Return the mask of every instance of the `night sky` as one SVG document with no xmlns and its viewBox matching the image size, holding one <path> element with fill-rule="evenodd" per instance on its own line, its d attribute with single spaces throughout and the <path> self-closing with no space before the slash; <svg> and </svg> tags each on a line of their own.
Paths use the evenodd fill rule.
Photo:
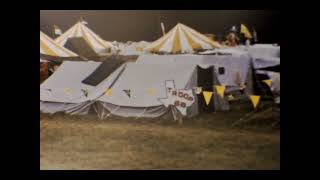
<svg viewBox="0 0 320 180">
<path fill-rule="evenodd" d="M 130 41 L 139 41 L 143 40 L 148 41 L 153 41 L 161 36 L 161 31 L 160 22 L 165 23 L 166 33 L 179 22 L 191 27 L 202 33 L 211 33 L 222 36 L 225 36 L 233 25 L 238 25 L 243 22 L 251 30 L 253 26 L 256 29 L 260 43 L 280 43 L 280 11 L 249 10 L 169 10 L 102 10 L 98 11 L 94 10 L 40 10 L 40 30 L 52 37 L 54 37 L 53 30 L 53 25 L 57 25 L 64 31 L 76 23 L 81 17 L 88 22 L 88 27 L 98 34 L 104 39 L 108 41 L 114 41 L 114 40 L 123 42 Z"/>
</svg>

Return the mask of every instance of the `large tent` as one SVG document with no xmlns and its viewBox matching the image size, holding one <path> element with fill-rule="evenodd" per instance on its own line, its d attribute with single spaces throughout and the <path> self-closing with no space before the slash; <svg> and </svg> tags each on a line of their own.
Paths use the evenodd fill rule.
<svg viewBox="0 0 320 180">
<path fill-rule="evenodd" d="M 86 26 L 86 22 L 82 21 L 80 21 L 77 23 L 57 38 L 55 40 L 56 43 L 62 46 L 66 46 L 65 45 L 70 38 L 79 38 L 79 37 L 83 38 L 94 51 L 98 54 L 102 54 L 107 53 L 114 49 L 116 47 L 111 44 L 113 43 L 104 40 L 96 34 L 90 29 Z"/>
<path fill-rule="evenodd" d="M 98 114 L 100 118 L 104 118 L 111 114 L 124 117 L 148 117 L 153 118 L 161 116 L 172 115 L 175 117 L 181 114 L 172 106 L 166 107 L 159 99 L 167 97 L 167 93 L 166 82 L 169 81 L 173 82 L 176 89 L 191 90 L 195 97 L 195 101 L 187 110 L 187 116 L 190 117 L 199 114 L 199 108 L 203 107 L 204 101 L 202 95 L 195 95 L 194 89 L 199 86 L 206 80 L 209 81 L 210 86 L 213 90 L 213 84 L 218 84 L 215 73 L 212 66 L 205 69 L 200 68 L 197 64 L 173 64 L 169 65 L 159 64 L 150 64 L 128 63 L 122 65 L 96 86 L 87 85 L 82 82 L 102 64 L 95 62 L 64 62 L 61 68 L 40 87 L 40 111 L 49 113 L 64 112 L 70 114 L 87 114 L 90 109 L 94 109 Z M 214 99 L 208 107 L 213 107 L 218 110 L 227 110 L 229 107 L 226 100 L 214 95 Z M 112 90 L 110 94 L 105 92 Z M 207 108 L 212 111 L 214 108 Z M 148 93 L 152 89 L 152 94 Z"/>
<path fill-rule="evenodd" d="M 63 47 L 58 44 L 44 33 L 40 31 L 40 55 L 44 55 L 54 57 L 62 57 L 66 58 L 71 57 L 75 57 L 79 56 L 75 53 Z M 41 57 L 40 60 L 41 62 Z"/>
<path fill-rule="evenodd" d="M 165 82 L 170 80 L 174 81 L 175 87 L 177 89 L 190 89 L 197 86 L 197 77 L 196 66 L 192 65 L 173 66 L 159 65 L 156 66 L 148 64 L 143 64 L 129 63 L 124 71 L 112 88 L 112 95 L 109 96 L 106 94 L 97 99 L 100 105 L 99 114 L 102 118 L 109 113 L 123 117 L 148 117 L 152 118 L 161 116 L 171 111 L 162 104 L 159 100 L 159 98 L 167 98 Z M 188 115 L 191 116 L 196 115 L 198 111 L 196 103 L 190 107 Z M 130 93 L 130 96 L 124 91 L 129 89 Z M 152 89 L 153 94 L 147 93 Z"/>
<path fill-rule="evenodd" d="M 252 93 L 252 70 L 251 59 L 248 54 L 238 54 L 234 56 L 230 55 L 193 55 L 187 54 L 185 55 L 142 55 L 137 59 L 136 63 L 143 64 L 152 64 L 156 65 L 161 64 L 169 66 L 176 64 L 180 65 L 187 64 L 192 64 L 197 65 L 203 68 L 207 68 L 211 66 L 215 67 L 214 69 L 217 75 L 217 79 L 219 82 L 227 87 L 226 92 L 231 91 L 239 89 L 239 84 L 246 84 L 247 88 L 246 89 L 246 94 Z"/>
<path fill-rule="evenodd" d="M 197 51 L 201 51 L 216 48 L 221 48 L 220 44 L 214 41 L 213 41 L 204 35 L 189 27 L 180 23 L 178 23 L 175 27 L 162 37 L 151 44 L 147 47 L 146 46 L 145 51 L 153 53 L 176 54 L 189 53 L 193 53 Z"/>
</svg>

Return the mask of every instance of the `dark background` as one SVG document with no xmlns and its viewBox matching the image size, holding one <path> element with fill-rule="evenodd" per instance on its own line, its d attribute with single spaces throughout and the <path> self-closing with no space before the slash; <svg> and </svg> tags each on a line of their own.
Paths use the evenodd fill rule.
<svg viewBox="0 0 320 180">
<path fill-rule="evenodd" d="M 88 27 L 98 34 L 104 39 L 108 41 L 119 41 L 123 42 L 130 41 L 139 41 L 143 40 L 148 41 L 153 41 L 161 36 L 161 31 L 160 22 L 165 23 L 166 33 L 179 22 L 180 22 L 202 33 L 212 33 L 219 36 L 224 37 L 233 25 L 239 25 L 243 23 L 252 31 L 253 26 L 256 30 L 258 35 L 258 39 L 260 43 L 280 43 L 280 11 L 256 10 L 40 10 L 40 30 L 52 37 L 55 37 L 53 33 L 53 25 L 56 25 L 64 31 L 76 23 L 81 17 L 88 22 Z"/>
</svg>

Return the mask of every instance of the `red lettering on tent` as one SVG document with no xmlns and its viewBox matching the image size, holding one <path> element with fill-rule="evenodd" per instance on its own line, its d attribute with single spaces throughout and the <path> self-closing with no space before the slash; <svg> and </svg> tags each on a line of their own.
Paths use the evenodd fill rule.
<svg viewBox="0 0 320 180">
<path fill-rule="evenodd" d="M 177 95 L 177 91 L 172 91 L 172 95 L 176 96 Z"/>
</svg>

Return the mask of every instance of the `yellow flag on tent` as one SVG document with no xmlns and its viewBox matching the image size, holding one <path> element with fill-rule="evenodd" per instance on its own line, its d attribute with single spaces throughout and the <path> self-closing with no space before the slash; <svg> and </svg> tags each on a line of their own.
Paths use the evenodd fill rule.
<svg viewBox="0 0 320 180">
<path fill-rule="evenodd" d="M 147 88 L 147 93 L 152 96 L 153 95 L 155 95 L 155 89 L 153 88 L 149 88 L 148 90 Z"/>
<path fill-rule="evenodd" d="M 265 83 L 270 87 L 271 87 L 272 81 L 273 80 L 269 79 L 267 80 L 263 80 L 264 84 Z"/>
<path fill-rule="evenodd" d="M 223 85 L 217 85 L 215 86 L 217 91 L 217 93 L 221 96 L 219 97 L 224 98 L 224 94 L 225 90 L 226 87 Z"/>
<path fill-rule="evenodd" d="M 240 33 L 243 33 L 246 38 L 251 39 L 252 39 L 252 36 L 250 32 L 246 26 L 242 24 L 241 23 L 241 28 Z"/>
<path fill-rule="evenodd" d="M 213 94 L 212 92 L 208 91 L 204 91 L 202 92 L 204 97 L 204 98 L 207 105 L 209 105 L 211 98 Z"/>
<path fill-rule="evenodd" d="M 64 92 L 66 93 L 70 93 L 71 91 L 71 89 L 69 88 L 64 88 Z"/>
<path fill-rule="evenodd" d="M 260 96 L 255 95 L 251 95 L 250 98 L 252 102 L 254 108 L 255 110 L 260 100 Z"/>
<path fill-rule="evenodd" d="M 111 96 L 112 94 L 112 89 L 108 88 L 105 93 L 107 96 Z"/>
</svg>

